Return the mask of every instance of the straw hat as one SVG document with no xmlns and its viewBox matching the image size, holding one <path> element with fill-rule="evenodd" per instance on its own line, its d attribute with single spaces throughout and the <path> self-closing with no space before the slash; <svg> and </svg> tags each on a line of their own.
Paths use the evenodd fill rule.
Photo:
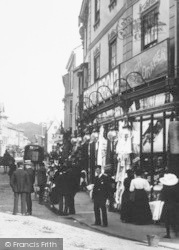
<svg viewBox="0 0 179 250">
<path fill-rule="evenodd" d="M 162 184 L 168 186 L 172 186 L 177 184 L 178 183 L 178 179 L 176 175 L 175 174 L 167 173 L 169 174 L 164 174 L 164 177 L 163 177 L 159 179 Z"/>
</svg>

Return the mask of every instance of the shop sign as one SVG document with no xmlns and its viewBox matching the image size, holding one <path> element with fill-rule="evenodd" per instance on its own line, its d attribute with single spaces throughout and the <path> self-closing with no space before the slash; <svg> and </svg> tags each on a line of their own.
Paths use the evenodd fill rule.
<svg viewBox="0 0 179 250">
<path fill-rule="evenodd" d="M 140 7 L 140 13 L 145 11 L 155 4 L 159 2 L 159 0 L 145 0 L 145 2 L 143 1 L 145 3 L 142 4 L 141 2 L 139 9 Z"/>
<path fill-rule="evenodd" d="M 126 78 L 131 88 L 141 85 L 145 83 L 143 80 L 144 79 L 147 81 L 154 79 L 161 76 L 167 75 L 168 67 L 168 59 L 167 46 L 168 42 L 166 39 L 165 41 L 142 53 L 123 63 L 122 63 L 120 68 L 121 74 L 120 78 Z M 125 90 L 125 86 L 121 86 L 120 90 L 121 92 Z M 135 74 L 131 72 L 137 72 L 140 74 Z"/>
<path fill-rule="evenodd" d="M 134 106 L 134 104 L 130 107 L 129 112 L 135 112 L 137 110 L 141 110 L 145 109 L 152 108 L 163 105 L 172 101 L 173 99 L 172 95 L 169 93 L 163 93 L 161 94 L 160 94 L 153 96 L 141 99 L 140 99 L 138 103 L 136 102 Z"/>
<path fill-rule="evenodd" d="M 123 115 L 123 111 L 121 107 L 117 107 L 117 108 L 114 109 L 116 110 L 109 110 L 98 115 L 98 121 L 105 121 L 112 118 L 113 119 Z"/>
<path fill-rule="evenodd" d="M 92 106 L 92 102 L 94 105 L 103 101 L 111 97 L 111 95 L 118 92 L 119 88 L 118 84 L 116 84 L 116 80 L 119 79 L 119 67 L 116 68 L 96 82 L 87 89 L 84 92 L 84 102 L 88 105 L 83 105 L 88 107 L 84 107 L 85 109 Z M 96 91 L 97 91 L 100 86 L 99 93 L 101 93 L 97 95 Z M 91 103 L 88 99 L 90 95 Z M 106 85 L 108 87 L 105 87 Z M 103 85 L 104 87 L 102 87 Z M 88 98 L 85 98 L 86 97 Z"/>
</svg>

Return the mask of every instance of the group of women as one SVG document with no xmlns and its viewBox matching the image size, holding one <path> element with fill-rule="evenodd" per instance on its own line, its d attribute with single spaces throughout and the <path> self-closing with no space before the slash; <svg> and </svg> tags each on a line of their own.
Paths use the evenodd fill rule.
<svg viewBox="0 0 179 250">
<path fill-rule="evenodd" d="M 121 218 L 122 222 L 138 224 L 139 225 L 144 225 L 152 223 L 152 215 L 149 203 L 148 195 L 151 189 L 151 187 L 147 179 L 143 178 L 143 174 L 141 169 L 137 169 L 135 173 L 135 179 L 132 170 L 127 170 L 127 177 L 124 181 L 124 191 L 122 196 L 121 213 Z M 165 222 L 166 232 L 165 238 L 171 238 L 170 232 L 172 228 L 177 237 L 179 230 L 179 180 L 175 174 L 171 173 L 166 173 L 163 177 L 158 180 L 162 186 L 160 198 L 164 203 L 164 204 L 161 216 L 161 222 Z"/>
</svg>

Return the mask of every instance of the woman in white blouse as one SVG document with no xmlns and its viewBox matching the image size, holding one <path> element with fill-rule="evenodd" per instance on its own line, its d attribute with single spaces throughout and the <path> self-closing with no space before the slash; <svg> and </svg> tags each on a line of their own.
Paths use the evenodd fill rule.
<svg viewBox="0 0 179 250">
<path fill-rule="evenodd" d="M 136 178 L 132 180 L 130 186 L 130 192 L 134 192 L 133 201 L 134 202 L 133 207 L 133 220 L 135 224 L 144 225 L 144 224 L 148 224 L 152 222 L 152 214 L 150 209 L 148 197 L 147 192 L 151 191 L 150 190 L 150 185 L 148 181 L 146 179 L 142 178 L 142 171 L 141 169 L 137 169 L 135 173 Z"/>
</svg>

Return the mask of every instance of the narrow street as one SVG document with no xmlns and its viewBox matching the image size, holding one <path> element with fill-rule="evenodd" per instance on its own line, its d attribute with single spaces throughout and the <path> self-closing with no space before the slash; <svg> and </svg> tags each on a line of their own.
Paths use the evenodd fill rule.
<svg viewBox="0 0 179 250">
<path fill-rule="evenodd" d="M 74 250 L 80 249 L 89 250 L 115 250 L 119 249 L 121 250 L 125 249 L 126 250 L 130 249 L 137 250 L 148 249 L 148 245 L 142 242 L 132 241 L 121 239 L 103 234 L 92 229 L 78 222 L 74 219 L 67 217 L 60 217 L 53 213 L 46 207 L 38 204 L 37 199 L 33 196 L 33 216 L 23 216 L 19 215 L 15 216 L 12 215 L 13 201 L 13 194 L 9 184 L 8 174 L 3 174 L 3 170 L 0 168 L 0 190 L 1 194 L 0 205 L 0 221 L 1 225 L 0 236 L 2 238 L 63 238 L 64 250 Z M 158 247 L 158 249 L 168 249 L 166 248 Z M 157 249 L 154 247 L 150 247 L 150 249 Z"/>
</svg>

